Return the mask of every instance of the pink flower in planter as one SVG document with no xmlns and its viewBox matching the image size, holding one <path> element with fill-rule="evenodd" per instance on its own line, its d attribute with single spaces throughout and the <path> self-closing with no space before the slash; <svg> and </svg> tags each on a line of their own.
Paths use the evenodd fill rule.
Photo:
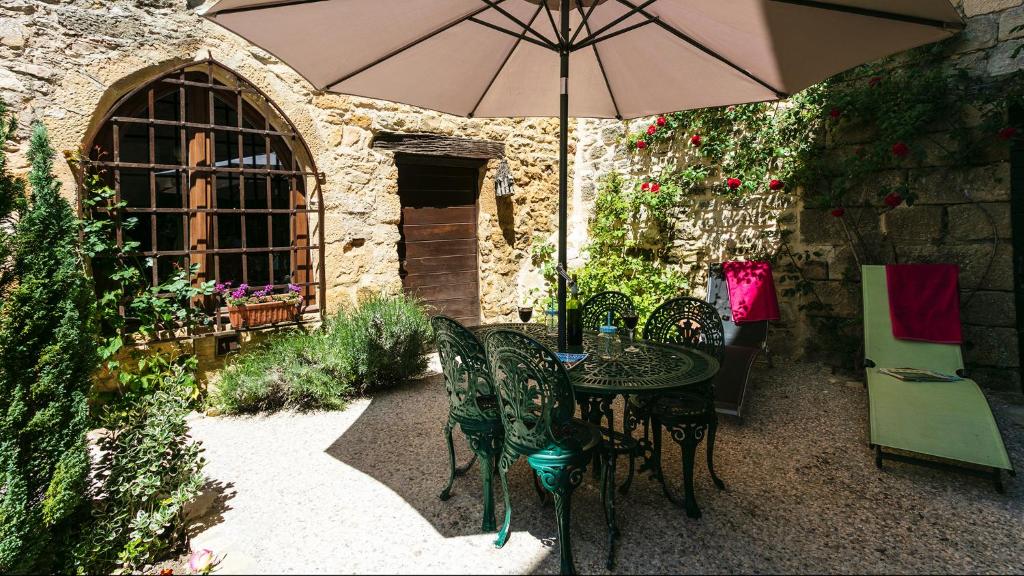
<svg viewBox="0 0 1024 576">
<path fill-rule="evenodd" d="M 657 126 L 653 124 L 648 127 L 647 132 L 648 135 L 653 136 L 657 131 Z"/>
<path fill-rule="evenodd" d="M 727 185 L 730 190 L 736 190 L 742 185 L 742 181 L 738 178 L 727 178 Z"/>
<path fill-rule="evenodd" d="M 657 126 L 663 126 L 666 124 L 667 120 L 664 116 L 659 116 L 656 121 Z"/>
<path fill-rule="evenodd" d="M 647 148 L 647 142 L 643 140 L 637 140 L 636 145 L 637 149 L 642 149 L 640 150 Z"/>
<path fill-rule="evenodd" d="M 693 146 L 698 147 L 701 145 L 702 141 L 702 137 L 699 135 L 693 135 L 690 140 L 690 142 Z"/>
<path fill-rule="evenodd" d="M 896 192 L 892 192 L 884 198 L 884 202 L 887 206 L 891 208 L 895 208 L 902 204 L 904 200 L 902 196 Z"/>
<path fill-rule="evenodd" d="M 784 188 L 784 183 L 780 180 L 776 179 L 772 179 L 769 184 L 769 188 L 774 191 L 780 190 Z"/>
<path fill-rule="evenodd" d="M 651 183 L 649 182 L 644 182 L 641 186 L 641 190 L 644 191 L 649 191 L 651 187 Z"/>
<path fill-rule="evenodd" d="M 299 285 L 291 283 L 288 284 L 288 289 L 290 292 L 299 293 L 303 290 L 302 289 Z"/>
<path fill-rule="evenodd" d="M 904 158 L 909 154 L 910 150 L 907 144 L 901 141 L 899 141 L 892 146 L 892 151 L 893 155 L 900 158 Z"/>
<path fill-rule="evenodd" d="M 203 549 L 198 551 L 194 551 L 189 558 L 189 568 L 193 573 L 202 574 L 208 574 L 211 570 L 213 568 L 214 560 L 213 552 L 208 549 Z"/>
<path fill-rule="evenodd" d="M 1013 138 L 1017 134 L 1018 130 L 1014 127 L 1007 127 L 1000 130 L 998 134 L 998 137 L 1003 140 L 1009 140 Z"/>
<path fill-rule="evenodd" d="M 831 215 L 836 218 L 840 218 L 844 216 L 845 214 L 845 208 L 841 207 L 836 207 L 831 211 Z"/>
</svg>

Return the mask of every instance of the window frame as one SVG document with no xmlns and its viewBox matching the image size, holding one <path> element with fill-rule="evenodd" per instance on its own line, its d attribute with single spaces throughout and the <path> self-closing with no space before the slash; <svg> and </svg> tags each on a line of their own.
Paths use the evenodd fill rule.
<svg viewBox="0 0 1024 576">
<path fill-rule="evenodd" d="M 89 144 L 83 155 L 87 169 L 111 172 L 115 203 L 121 203 L 121 170 L 146 171 L 149 181 L 149 206 L 121 208 L 120 212 L 139 217 L 139 228 L 149 228 L 150 249 L 136 253 L 142 258 L 154 258 L 148 282 L 159 284 L 159 259 L 182 258 L 186 266 L 201 264 L 196 282 L 211 280 L 248 281 L 249 256 L 267 254 L 267 280 L 277 289 L 286 289 L 289 282 L 302 287 L 302 314 L 322 314 L 325 295 L 324 272 L 324 204 L 321 186 L 325 175 L 317 170 L 308 146 L 284 113 L 263 91 L 229 68 L 211 59 L 188 63 L 144 81 L 115 102 L 85 141 Z M 148 140 L 148 162 L 122 162 L 121 131 L 124 126 L 145 126 Z M 156 162 L 156 131 L 161 125 L 175 128 L 179 149 L 178 165 Z M 181 215 L 181 250 L 160 250 L 157 222 L 160 215 Z M 159 171 L 173 172 L 178 181 L 182 201 L 178 208 L 159 207 L 157 177 Z M 238 178 L 238 208 L 218 208 L 217 176 L 231 174 Z M 221 248 L 218 225 L 221 215 L 238 217 L 240 221 L 240 247 Z M 249 247 L 245 221 L 263 215 L 267 217 L 267 246 Z M 190 303 L 210 312 L 215 333 L 227 331 L 227 308 L 223 303 L 210 300 Z M 246 180 L 263 177 L 266 207 L 246 207 Z M 177 120 L 156 119 L 156 102 L 177 90 Z M 217 134 L 226 134 L 237 142 L 237 149 L 222 167 L 217 165 Z M 220 257 L 240 255 L 242 278 L 220 279 Z M 262 138 L 263 164 L 246 163 L 247 134 Z M 216 124 L 215 104 L 218 99 L 235 109 L 235 126 Z M 274 245 L 275 217 L 288 216 L 289 238 L 287 247 Z M 288 208 L 274 208 L 275 177 L 287 178 Z M 275 254 L 288 253 L 288 283 L 275 283 Z M 115 227 L 117 247 L 124 246 L 124 231 L 119 221 Z M 107 142 L 112 158 L 93 157 L 92 151 L 102 149 Z M 145 115 L 122 115 L 134 104 L 147 111 Z M 258 159 L 258 148 L 252 155 Z"/>
</svg>

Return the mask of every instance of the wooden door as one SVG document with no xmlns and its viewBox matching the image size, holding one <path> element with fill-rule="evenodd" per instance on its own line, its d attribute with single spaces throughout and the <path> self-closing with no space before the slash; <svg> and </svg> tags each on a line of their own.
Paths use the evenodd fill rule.
<svg viewBox="0 0 1024 576">
<path fill-rule="evenodd" d="M 398 249 L 404 288 L 406 292 L 419 298 L 427 306 L 430 314 L 445 314 L 467 325 L 479 324 L 480 320 L 477 244 L 477 186 L 480 167 L 407 162 L 399 162 L 399 193 L 402 205 L 401 238 Z"/>
</svg>

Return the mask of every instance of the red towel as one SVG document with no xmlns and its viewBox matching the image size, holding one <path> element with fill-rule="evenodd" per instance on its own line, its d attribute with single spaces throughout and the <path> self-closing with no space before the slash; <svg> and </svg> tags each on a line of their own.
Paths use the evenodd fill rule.
<svg viewBox="0 0 1024 576">
<path fill-rule="evenodd" d="M 951 344 L 960 344 L 962 340 L 959 305 L 958 266 L 951 264 L 896 264 L 886 266 L 887 285 L 893 334 L 896 339 L 912 340 Z"/>
<path fill-rule="evenodd" d="M 748 261 L 734 261 L 721 264 L 727 282 L 734 323 L 739 324 L 770 320 L 778 320 L 780 316 L 778 303 L 770 264 L 766 262 Z"/>
</svg>

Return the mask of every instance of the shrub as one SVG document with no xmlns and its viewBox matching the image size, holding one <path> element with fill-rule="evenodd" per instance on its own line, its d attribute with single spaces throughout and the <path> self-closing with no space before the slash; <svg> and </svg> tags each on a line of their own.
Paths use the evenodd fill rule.
<svg viewBox="0 0 1024 576">
<path fill-rule="evenodd" d="M 101 455 L 93 474 L 99 481 L 92 521 L 75 550 L 76 569 L 81 573 L 138 572 L 144 565 L 155 562 L 168 552 L 182 547 L 186 538 L 184 531 L 184 507 L 197 496 L 205 481 L 200 446 L 189 438 L 186 417 L 190 411 L 195 365 L 194 357 L 184 357 L 178 361 L 165 360 L 150 365 L 162 366 L 160 384 L 155 391 L 125 395 L 104 409 L 99 422 L 110 431 L 96 443 Z"/>
<path fill-rule="evenodd" d="M 4 102 L 0 99 L 0 294 L 4 294 L 11 278 L 12 268 L 11 256 L 14 243 L 12 238 L 13 224 L 24 209 L 24 184 L 22 180 L 11 175 L 7 167 L 7 160 L 4 148 L 7 142 L 11 140 L 17 128 L 17 124 L 13 114 L 9 114 Z"/>
<path fill-rule="evenodd" d="M 429 321 L 421 306 L 414 300 L 404 296 L 391 297 L 377 296 L 369 299 L 351 312 L 341 312 L 326 321 L 322 327 L 310 333 L 285 333 L 274 336 L 252 350 L 240 354 L 222 374 L 214 401 L 224 412 L 247 413 L 274 410 L 286 407 L 301 409 L 340 409 L 353 394 L 366 394 L 390 387 L 426 370 L 425 352 L 431 339 Z"/>
<path fill-rule="evenodd" d="M 93 292 L 78 245 L 80 227 L 70 206 L 59 194 L 60 185 L 52 174 L 53 152 L 42 124 L 34 125 L 28 153 L 32 164 L 29 180 L 32 195 L 13 238 L 13 287 L 0 308 L 0 435 L 0 473 L 3 487 L 0 491 L 0 572 L 49 572 L 63 567 L 63 554 L 82 517 L 86 476 L 89 464 L 85 435 L 88 427 L 87 395 L 97 363 Z"/>
</svg>

